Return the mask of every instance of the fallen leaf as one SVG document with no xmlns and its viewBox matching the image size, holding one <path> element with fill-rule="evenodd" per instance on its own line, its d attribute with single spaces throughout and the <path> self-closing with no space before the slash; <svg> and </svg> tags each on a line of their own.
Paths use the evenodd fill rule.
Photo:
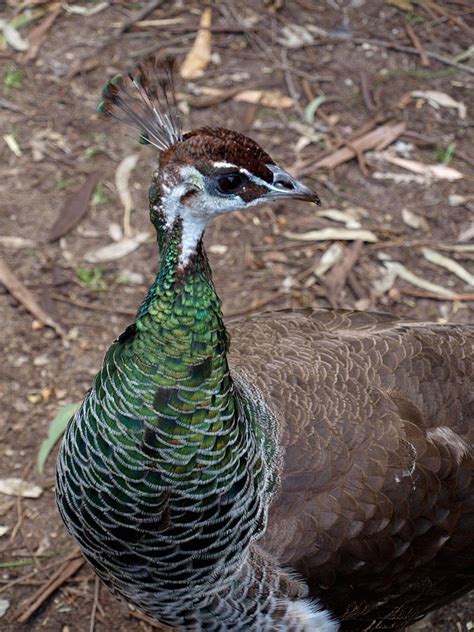
<svg viewBox="0 0 474 632">
<path fill-rule="evenodd" d="M 9 148 L 15 155 L 15 156 L 20 157 L 22 156 L 22 152 L 14 135 L 12 134 L 7 134 L 3 136 L 3 137 L 6 143 Z"/>
<path fill-rule="evenodd" d="M 35 484 L 29 483 L 19 478 L 7 478 L 5 479 L 0 479 L 0 493 L 5 495 L 14 496 L 18 496 L 28 498 L 38 498 L 43 494 L 43 489 Z"/>
<path fill-rule="evenodd" d="M 59 439 L 64 433 L 68 423 L 80 406 L 81 402 L 64 405 L 59 411 L 51 422 L 48 429 L 48 434 L 42 443 L 39 450 L 37 458 L 37 467 L 39 474 L 43 473 L 45 463 L 50 453 Z"/>
<path fill-rule="evenodd" d="M 96 4 L 90 7 L 87 7 L 79 5 L 70 5 L 65 3 L 61 6 L 69 13 L 88 17 L 89 16 L 95 15 L 101 12 L 109 6 L 110 2 L 105 1 Z"/>
<path fill-rule="evenodd" d="M 93 173 L 88 175 L 84 185 L 78 190 L 68 195 L 54 224 L 50 230 L 47 240 L 52 242 L 57 240 L 75 227 L 81 220 L 88 210 L 91 195 L 95 189 L 98 178 L 98 173 Z"/>
<path fill-rule="evenodd" d="M 389 260 L 383 262 L 385 267 L 402 279 L 415 286 L 428 291 L 445 298 L 450 299 L 454 294 L 454 292 L 442 286 L 435 284 L 420 277 L 411 271 L 402 264 L 398 262 Z"/>
<path fill-rule="evenodd" d="M 411 228 L 416 230 L 420 229 L 424 230 L 428 230 L 429 226 L 425 218 L 409 210 L 410 209 L 403 208 L 401 212 L 403 222 Z"/>
<path fill-rule="evenodd" d="M 29 49 L 24 59 L 27 61 L 33 60 L 36 56 L 50 28 L 51 28 L 59 14 L 61 13 L 62 7 L 59 6 L 33 29 L 31 31 L 28 36 Z"/>
<path fill-rule="evenodd" d="M 198 31 L 192 47 L 180 68 L 180 74 L 185 79 L 194 79 L 202 76 L 210 61 L 211 57 L 211 35 L 212 13 L 211 8 L 208 7 L 202 12 Z"/>
<path fill-rule="evenodd" d="M 282 94 L 277 90 L 259 90 L 245 90 L 233 96 L 235 101 L 261 105 L 265 107 L 286 109 L 292 107 L 294 103 L 293 99 L 288 96 Z"/>
<path fill-rule="evenodd" d="M 7 526 L 0 525 L 0 537 L 4 536 L 8 531 L 9 529 L 9 527 Z"/>
<path fill-rule="evenodd" d="M 327 168 L 331 169 L 357 156 L 355 151 L 362 152 L 377 148 L 386 147 L 396 140 L 405 130 L 406 126 L 404 122 L 399 123 L 388 123 L 377 128 L 369 132 L 358 138 L 352 140 L 349 146 L 344 147 L 337 150 L 316 162 L 315 166 L 321 168 Z"/>
<path fill-rule="evenodd" d="M 37 243 L 33 240 L 21 237 L 11 236 L 0 236 L 0 245 L 9 248 L 16 249 L 36 247 Z"/>
<path fill-rule="evenodd" d="M 314 41 L 314 36 L 309 31 L 309 30 L 302 26 L 297 24 L 289 24 L 283 26 L 281 29 L 281 33 L 283 37 L 278 38 L 278 42 L 285 47 L 291 49 L 300 48 L 304 46 L 311 45 Z"/>
<path fill-rule="evenodd" d="M 394 6 L 399 9 L 406 12 L 409 12 L 413 10 L 413 7 L 410 1 L 411 0 L 385 0 L 385 4 L 389 5 Z"/>
<path fill-rule="evenodd" d="M 122 258 L 132 253 L 142 244 L 147 241 L 151 234 L 147 231 L 139 233 L 133 237 L 125 238 L 118 242 L 113 243 L 94 251 L 87 252 L 84 256 L 84 261 L 91 263 L 96 263 L 115 260 Z"/>
<path fill-rule="evenodd" d="M 466 196 L 461 195 L 457 194 L 450 194 L 448 198 L 449 205 L 452 206 L 460 206 L 465 204 L 469 202 L 470 201 L 474 201 L 474 195 Z"/>
<path fill-rule="evenodd" d="M 358 219 L 360 215 L 354 211 L 357 209 L 349 209 L 346 211 L 342 211 L 338 209 L 333 209 L 329 208 L 317 212 L 318 216 L 328 219 L 332 221 L 344 223 L 346 228 L 351 229 L 360 229 L 361 225 Z"/>
<path fill-rule="evenodd" d="M 459 117 L 462 119 L 466 119 L 467 109 L 464 103 L 456 101 L 449 95 L 443 92 L 427 90 L 429 91 L 419 91 L 415 90 L 410 92 L 410 95 L 415 98 L 421 98 L 426 100 L 433 108 L 438 109 L 442 107 L 454 108 L 458 110 Z"/>
<path fill-rule="evenodd" d="M 120 199 L 124 208 L 124 217 L 123 221 L 124 233 L 125 237 L 130 237 L 131 233 L 130 216 L 133 203 L 129 187 L 129 181 L 131 173 L 136 166 L 138 161 L 138 154 L 133 154 L 124 158 L 117 167 L 115 175 L 115 182 Z"/>
<path fill-rule="evenodd" d="M 287 238 L 295 240 L 304 241 L 349 241 L 360 240 L 366 242 L 374 243 L 378 241 L 377 236 L 369 230 L 362 230 L 335 228 L 326 228 L 324 229 L 311 231 L 304 233 L 300 233 L 286 232 L 282 234 Z"/>
<path fill-rule="evenodd" d="M 15 298 L 34 316 L 42 322 L 55 330 L 62 337 L 66 337 L 66 332 L 62 325 L 58 322 L 39 305 L 31 292 L 16 276 L 4 260 L 0 256 L 0 281 Z"/>
<path fill-rule="evenodd" d="M 17 29 L 12 24 L 7 22 L 4 20 L 0 20 L 0 29 L 3 33 L 6 42 L 13 48 L 18 51 L 26 51 L 28 48 L 28 42 L 22 37 Z"/>
<path fill-rule="evenodd" d="M 320 259 L 314 270 L 314 274 L 319 277 L 323 277 L 325 273 L 331 269 L 336 263 L 340 261 L 345 252 L 343 246 L 338 243 L 332 243 L 329 247 L 323 254 Z"/>
<path fill-rule="evenodd" d="M 398 157 L 388 152 L 382 152 L 381 156 L 385 161 L 398 166 L 402 168 L 427 177 L 429 178 L 442 179 L 450 181 L 455 181 L 463 178 L 465 176 L 462 173 L 455 169 L 442 164 L 428 165 L 415 161 Z"/>
<path fill-rule="evenodd" d="M 2 598 L 4 599 L 0 599 L 0 618 L 2 618 L 6 613 L 10 606 L 10 602 L 8 599 Z"/>
<path fill-rule="evenodd" d="M 422 248 L 421 252 L 426 260 L 435 265 L 445 268 L 457 276 L 469 285 L 474 287 L 474 275 L 469 272 L 457 262 L 448 257 L 428 248 Z"/>
<path fill-rule="evenodd" d="M 212 244 L 208 247 L 208 251 L 214 254 L 217 254 L 222 255 L 226 254 L 228 250 L 228 246 L 227 245 L 219 244 Z"/>
</svg>

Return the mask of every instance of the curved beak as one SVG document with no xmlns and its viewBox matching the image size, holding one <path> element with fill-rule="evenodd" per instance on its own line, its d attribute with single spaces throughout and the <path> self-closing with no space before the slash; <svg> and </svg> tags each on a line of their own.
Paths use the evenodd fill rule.
<svg viewBox="0 0 474 632">
<path fill-rule="evenodd" d="M 321 204 L 320 199 L 316 192 L 299 181 L 284 170 L 277 166 L 268 164 L 267 167 L 273 172 L 273 182 L 268 186 L 269 192 L 263 196 L 265 200 L 272 200 L 285 198 L 302 200 L 311 202 L 318 205 Z"/>
</svg>

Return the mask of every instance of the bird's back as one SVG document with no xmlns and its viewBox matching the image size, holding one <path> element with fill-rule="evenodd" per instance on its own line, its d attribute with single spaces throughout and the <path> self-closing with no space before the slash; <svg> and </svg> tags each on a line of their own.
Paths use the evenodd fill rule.
<svg viewBox="0 0 474 632">
<path fill-rule="evenodd" d="M 474 327 L 407 322 L 388 315 L 338 311 L 302 310 L 267 314 L 231 323 L 231 368 L 259 390 L 280 421 L 283 454 L 281 488 L 270 510 L 267 530 L 261 544 L 284 564 L 297 569 L 307 579 L 311 592 L 345 621 L 347 629 L 399 629 L 412 619 L 474 586 L 474 482 L 473 478 L 474 401 Z"/>
</svg>

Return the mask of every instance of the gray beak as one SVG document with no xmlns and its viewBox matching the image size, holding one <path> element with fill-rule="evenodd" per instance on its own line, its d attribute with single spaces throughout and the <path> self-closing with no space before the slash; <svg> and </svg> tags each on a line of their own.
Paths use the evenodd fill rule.
<svg viewBox="0 0 474 632">
<path fill-rule="evenodd" d="M 273 181 L 269 188 L 269 192 L 264 197 L 269 200 L 282 199 L 282 198 L 304 200 L 320 205 L 321 203 L 319 197 L 315 191 L 303 184 L 278 166 L 270 164 L 266 166 L 273 172 Z"/>
</svg>

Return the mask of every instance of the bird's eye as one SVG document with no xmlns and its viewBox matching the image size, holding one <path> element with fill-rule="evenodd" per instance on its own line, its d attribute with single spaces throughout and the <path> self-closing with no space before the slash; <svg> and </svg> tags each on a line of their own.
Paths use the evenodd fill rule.
<svg viewBox="0 0 474 632">
<path fill-rule="evenodd" d="M 226 194 L 230 194 L 235 193 L 244 182 L 244 177 L 239 173 L 230 173 L 223 175 L 219 176 L 217 183 L 217 188 L 220 193 Z"/>
</svg>

